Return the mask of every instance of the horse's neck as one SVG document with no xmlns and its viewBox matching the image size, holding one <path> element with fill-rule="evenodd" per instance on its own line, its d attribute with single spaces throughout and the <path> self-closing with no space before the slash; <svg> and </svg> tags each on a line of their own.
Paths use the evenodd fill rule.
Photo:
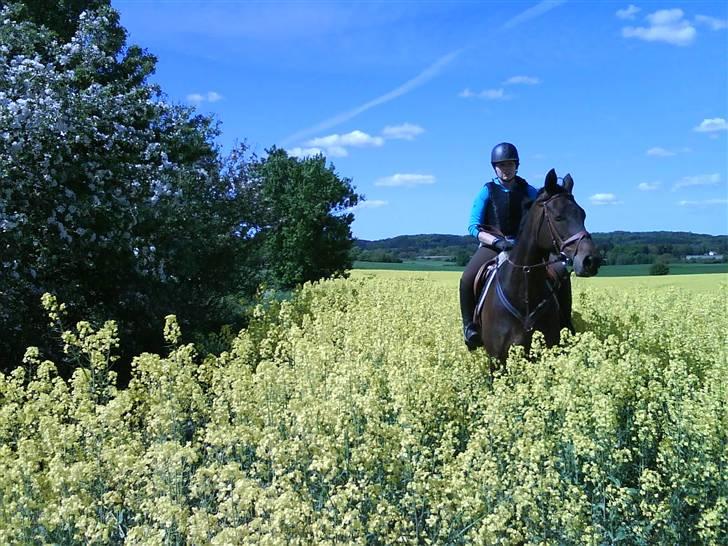
<svg viewBox="0 0 728 546">
<path fill-rule="evenodd" d="M 547 227 L 543 225 L 545 222 L 543 207 L 534 204 L 529 213 L 525 223 L 518 238 L 518 243 L 511 252 L 511 258 L 513 262 L 520 265 L 531 266 L 540 264 L 548 257 L 549 251 L 542 249 L 539 245 L 539 231 Z"/>
<path fill-rule="evenodd" d="M 546 261 L 549 253 L 540 248 L 538 243 L 539 227 L 540 222 L 545 221 L 542 217 L 543 211 L 539 209 L 537 215 L 529 214 L 527 221 L 519 235 L 518 242 L 510 254 L 510 261 L 519 266 L 532 267 L 524 276 L 523 267 L 516 267 L 512 264 L 508 264 L 510 270 L 508 274 L 509 280 L 508 284 L 512 290 L 523 293 L 528 286 L 529 298 L 536 298 L 543 290 L 543 286 L 546 276 L 546 268 L 542 266 L 534 268 Z M 529 212 L 537 212 L 535 208 Z"/>
</svg>

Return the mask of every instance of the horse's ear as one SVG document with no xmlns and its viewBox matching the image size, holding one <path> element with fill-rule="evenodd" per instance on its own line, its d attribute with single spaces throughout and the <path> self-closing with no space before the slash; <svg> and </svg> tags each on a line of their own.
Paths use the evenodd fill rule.
<svg viewBox="0 0 728 546">
<path fill-rule="evenodd" d="M 558 181 L 556 173 L 553 167 L 546 175 L 544 187 L 546 191 L 550 194 L 552 194 L 558 191 Z"/>
<path fill-rule="evenodd" d="M 573 179 L 570 174 L 568 174 L 564 177 L 563 182 L 564 188 L 570 193 L 572 193 L 572 188 L 573 190 L 574 183 Z"/>
</svg>

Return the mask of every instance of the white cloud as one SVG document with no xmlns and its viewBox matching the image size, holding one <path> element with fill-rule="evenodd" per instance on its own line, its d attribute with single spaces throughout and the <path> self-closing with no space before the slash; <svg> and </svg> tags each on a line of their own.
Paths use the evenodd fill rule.
<svg viewBox="0 0 728 546">
<path fill-rule="evenodd" d="M 719 205 L 723 205 L 728 204 L 728 199 L 716 198 L 718 199 L 695 200 L 697 201 L 685 200 L 680 201 L 677 203 L 681 206 L 702 206 Z"/>
<path fill-rule="evenodd" d="M 489 89 L 481 91 L 478 96 L 481 98 L 489 100 L 500 100 L 510 98 L 504 94 L 504 90 L 501 88 L 496 89 Z"/>
<path fill-rule="evenodd" d="M 715 18 L 715 17 L 700 15 L 696 15 L 695 19 L 696 23 L 703 24 L 715 31 L 728 28 L 728 20 Z"/>
<path fill-rule="evenodd" d="M 463 98 L 474 98 L 472 97 L 488 100 L 504 100 L 512 98 L 505 94 L 503 88 L 493 89 L 487 89 L 476 93 L 472 91 L 468 88 L 465 89 L 458 95 Z"/>
<path fill-rule="evenodd" d="M 351 209 L 373 208 L 377 208 L 385 206 L 389 204 L 387 200 L 366 200 L 359 203 Z"/>
<path fill-rule="evenodd" d="M 288 155 L 291 156 L 301 158 L 309 156 L 313 156 L 323 154 L 323 150 L 319 148 L 307 148 L 295 147 L 287 150 Z"/>
<path fill-rule="evenodd" d="M 669 26 L 683 21 L 684 12 L 681 9 L 675 8 L 671 9 L 659 10 L 651 14 L 646 17 L 652 26 Z"/>
<path fill-rule="evenodd" d="M 638 185 L 638 189 L 642 191 L 652 191 L 656 190 L 660 187 L 661 183 L 659 182 L 643 182 Z"/>
<path fill-rule="evenodd" d="M 398 173 L 391 176 L 378 179 L 373 185 L 383 187 L 413 187 L 419 185 L 427 185 L 434 184 L 436 180 L 433 175 L 413 174 L 404 174 Z"/>
<path fill-rule="evenodd" d="M 344 157 L 348 156 L 348 152 L 345 147 L 337 146 L 331 146 L 326 149 L 328 155 L 332 157 Z"/>
<path fill-rule="evenodd" d="M 334 134 L 309 140 L 305 145 L 328 148 L 337 147 L 381 147 L 384 143 L 383 137 L 373 136 L 359 130 L 355 130 L 342 135 L 338 134 Z"/>
<path fill-rule="evenodd" d="M 296 147 L 289 150 L 290 155 L 300 156 L 313 155 L 321 152 L 328 157 L 345 157 L 349 155 L 348 148 L 362 148 L 366 147 L 375 148 L 383 146 L 386 140 L 393 139 L 412 140 L 425 130 L 421 127 L 408 123 L 394 126 L 386 126 L 382 132 L 382 136 L 373 136 L 360 130 L 355 130 L 345 134 L 335 134 L 314 138 L 305 142 L 303 147 Z"/>
<path fill-rule="evenodd" d="M 382 132 L 382 136 L 386 139 L 394 139 L 413 140 L 415 137 L 424 132 L 423 127 L 408 123 L 395 126 L 386 126 Z"/>
<path fill-rule="evenodd" d="M 540 79 L 536 77 L 524 76 L 513 76 L 504 82 L 504 85 L 524 84 L 527 85 L 536 85 L 541 83 Z"/>
<path fill-rule="evenodd" d="M 611 193 L 598 193 L 593 195 L 589 198 L 591 203 L 594 205 L 614 205 L 622 203 L 616 199 L 615 194 Z"/>
<path fill-rule="evenodd" d="M 622 31 L 622 35 L 627 38 L 636 38 L 652 42 L 656 41 L 669 43 L 674 45 L 683 46 L 689 45 L 695 39 L 696 31 L 689 21 L 685 20 L 683 11 L 679 9 L 670 9 L 668 10 L 659 10 L 647 16 L 649 27 L 623 27 Z"/>
<path fill-rule="evenodd" d="M 653 147 L 647 150 L 646 155 L 650 156 L 659 157 L 667 157 L 676 155 L 675 152 L 659 147 Z"/>
<path fill-rule="evenodd" d="M 714 174 L 709 174 L 684 177 L 673 185 L 673 191 L 680 188 L 686 187 L 699 186 L 714 185 L 720 182 L 720 173 L 712 173 Z"/>
<path fill-rule="evenodd" d="M 307 147 L 309 148 L 295 147 L 287 150 L 288 155 L 301 158 L 313 156 L 321 154 L 330 157 L 344 157 L 348 156 L 348 152 L 345 148 L 334 146 L 324 149 L 317 147 Z"/>
<path fill-rule="evenodd" d="M 635 19 L 635 16 L 641 9 L 631 4 L 627 8 L 618 10 L 616 13 L 616 16 L 621 19 Z"/>
<path fill-rule="evenodd" d="M 700 125 L 694 128 L 694 131 L 699 132 L 713 132 L 724 131 L 728 130 L 728 124 L 724 118 L 709 118 L 703 120 Z"/>
<path fill-rule="evenodd" d="M 190 94 L 186 96 L 187 101 L 196 104 L 200 104 L 203 102 L 216 102 L 222 100 L 223 96 L 215 91 L 209 91 L 205 94 L 195 93 Z"/>
</svg>

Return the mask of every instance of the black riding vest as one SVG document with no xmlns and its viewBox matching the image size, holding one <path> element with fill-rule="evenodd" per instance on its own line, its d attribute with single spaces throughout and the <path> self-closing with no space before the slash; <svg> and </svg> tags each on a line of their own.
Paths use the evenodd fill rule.
<svg viewBox="0 0 728 546">
<path fill-rule="evenodd" d="M 528 200 L 527 185 L 526 181 L 517 176 L 511 191 L 506 191 L 498 184 L 492 181 L 487 183 L 489 197 L 485 207 L 484 221 L 485 225 L 500 229 L 505 236 L 516 237 L 520 224 L 524 202 Z"/>
</svg>

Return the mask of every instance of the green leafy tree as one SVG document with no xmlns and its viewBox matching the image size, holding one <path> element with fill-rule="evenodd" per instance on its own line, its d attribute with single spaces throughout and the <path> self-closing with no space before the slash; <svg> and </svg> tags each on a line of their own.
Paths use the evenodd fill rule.
<svg viewBox="0 0 728 546">
<path fill-rule="evenodd" d="M 205 325 L 225 317 L 219 310 L 225 295 L 237 289 L 251 237 L 243 227 L 250 170 L 243 146 L 223 163 L 213 142 L 219 130 L 209 118 L 195 115 L 193 110 L 166 102 L 160 90 L 146 81 L 154 68 L 154 58 L 137 47 L 127 47 L 118 15 L 106 2 L 3 3 L 0 31 L 0 334 L 0 358 L 6 367 L 16 364 L 28 344 L 51 346 L 39 296 L 49 291 L 68 304 L 69 318 L 117 319 L 128 354 L 161 348 L 160 324 L 167 313 L 176 312 L 185 327 Z"/>
<path fill-rule="evenodd" d="M 665 275 L 669 274 L 669 266 L 665 262 L 657 261 L 650 266 L 649 271 L 649 275 Z"/>
<path fill-rule="evenodd" d="M 455 258 L 455 262 L 458 266 L 462 266 L 463 267 L 467 265 L 469 263 L 471 256 L 470 254 L 464 251 L 459 251 L 456 256 Z"/>
<path fill-rule="evenodd" d="M 258 163 L 257 170 L 260 177 L 260 233 L 263 239 L 263 253 L 268 283 L 283 288 L 290 288 L 304 282 L 344 274 L 352 265 L 351 259 L 352 237 L 350 226 L 354 218 L 351 209 L 356 206 L 360 198 L 349 179 L 340 177 L 332 165 L 327 166 L 325 158 L 321 155 L 302 159 L 290 156 L 284 150 L 275 148 L 268 150 L 268 156 Z"/>
</svg>

